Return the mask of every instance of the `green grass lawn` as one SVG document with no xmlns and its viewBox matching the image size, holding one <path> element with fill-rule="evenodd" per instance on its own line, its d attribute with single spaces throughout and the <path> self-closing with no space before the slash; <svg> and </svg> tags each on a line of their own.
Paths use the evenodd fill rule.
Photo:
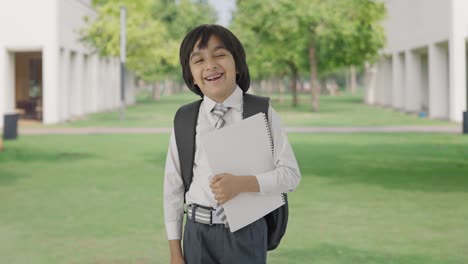
<svg viewBox="0 0 468 264">
<path fill-rule="evenodd" d="M 290 263 L 426 263 L 468 263 L 468 137 L 460 135 L 403 133 L 382 134 L 289 134 L 290 139 L 301 167 L 303 179 L 295 193 L 290 194 L 290 219 L 287 233 L 279 249 L 269 254 L 269 263 L 277 264 Z M 144 135 L 20 136 L 19 141 L 5 141 L 5 151 L 0 153 L 0 263 L 168 263 L 168 251 L 164 228 L 162 202 L 163 169 L 168 142 L 168 134 Z"/>
<path fill-rule="evenodd" d="M 321 96 L 321 108 L 319 112 L 310 112 L 310 95 L 304 93 L 300 97 L 300 103 L 297 108 L 291 107 L 291 95 L 287 94 L 281 103 L 278 94 L 273 94 L 271 98 L 272 105 L 279 112 L 285 126 L 381 126 L 404 125 L 457 125 L 446 121 L 434 120 L 426 118 L 420 118 L 413 114 L 411 115 L 387 108 L 376 107 L 363 104 L 363 95 L 352 95 L 346 94 L 339 96 Z M 156 102 L 151 100 L 143 93 L 138 97 L 137 104 L 126 109 L 126 119 L 121 122 L 118 109 L 115 111 L 91 114 L 74 121 L 58 125 L 60 127 L 172 127 L 172 122 L 175 111 L 183 104 L 199 99 L 200 98 L 191 93 L 186 93 L 163 97 L 160 101 Z"/>
</svg>

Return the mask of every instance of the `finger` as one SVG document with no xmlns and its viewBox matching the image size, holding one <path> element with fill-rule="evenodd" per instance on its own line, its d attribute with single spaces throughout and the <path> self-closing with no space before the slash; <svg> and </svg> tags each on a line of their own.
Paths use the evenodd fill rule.
<svg viewBox="0 0 468 264">
<path fill-rule="evenodd" d="M 221 191 L 221 186 L 218 184 L 210 184 L 210 188 L 213 190 L 216 190 Z"/>
<path fill-rule="evenodd" d="M 225 196 L 221 194 L 217 194 L 213 197 L 215 197 L 215 200 L 219 201 L 217 202 L 224 200 L 225 198 Z"/>
<path fill-rule="evenodd" d="M 213 176 L 211 180 L 212 185 L 213 184 L 219 181 L 220 180 L 224 177 L 224 174 L 219 174 L 214 176 Z"/>
</svg>

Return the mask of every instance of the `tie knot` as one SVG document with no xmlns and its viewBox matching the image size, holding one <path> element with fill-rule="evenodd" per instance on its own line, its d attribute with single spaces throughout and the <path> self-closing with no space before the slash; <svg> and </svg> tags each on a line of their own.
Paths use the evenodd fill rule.
<svg viewBox="0 0 468 264">
<path fill-rule="evenodd" d="M 227 112 L 227 111 L 229 107 L 224 106 L 224 104 L 220 104 L 218 103 L 214 106 L 213 111 L 217 110 L 215 111 L 220 111 Z"/>
<path fill-rule="evenodd" d="M 224 115 L 229 109 L 229 107 L 227 107 L 222 104 L 216 104 L 212 110 L 210 111 L 214 114 L 219 117 L 225 116 Z"/>
</svg>

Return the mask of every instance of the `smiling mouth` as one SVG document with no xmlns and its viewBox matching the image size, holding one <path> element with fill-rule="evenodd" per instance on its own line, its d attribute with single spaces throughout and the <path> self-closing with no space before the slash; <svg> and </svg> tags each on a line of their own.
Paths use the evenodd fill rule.
<svg viewBox="0 0 468 264">
<path fill-rule="evenodd" d="M 225 73 L 221 73 L 213 76 L 207 77 L 206 76 L 205 80 L 210 81 L 215 81 L 221 78 L 224 74 Z"/>
</svg>

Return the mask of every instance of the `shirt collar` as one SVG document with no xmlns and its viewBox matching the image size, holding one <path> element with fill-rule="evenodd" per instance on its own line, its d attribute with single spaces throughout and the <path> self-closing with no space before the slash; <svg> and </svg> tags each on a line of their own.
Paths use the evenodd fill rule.
<svg viewBox="0 0 468 264">
<path fill-rule="evenodd" d="M 241 111 L 242 105 L 243 93 L 240 87 L 236 86 L 236 87 L 232 94 L 222 103 L 224 106 L 233 108 L 237 110 L 237 111 Z M 214 107 L 217 103 L 217 102 L 206 96 L 204 96 L 204 101 L 205 111 L 210 112 Z"/>
</svg>

